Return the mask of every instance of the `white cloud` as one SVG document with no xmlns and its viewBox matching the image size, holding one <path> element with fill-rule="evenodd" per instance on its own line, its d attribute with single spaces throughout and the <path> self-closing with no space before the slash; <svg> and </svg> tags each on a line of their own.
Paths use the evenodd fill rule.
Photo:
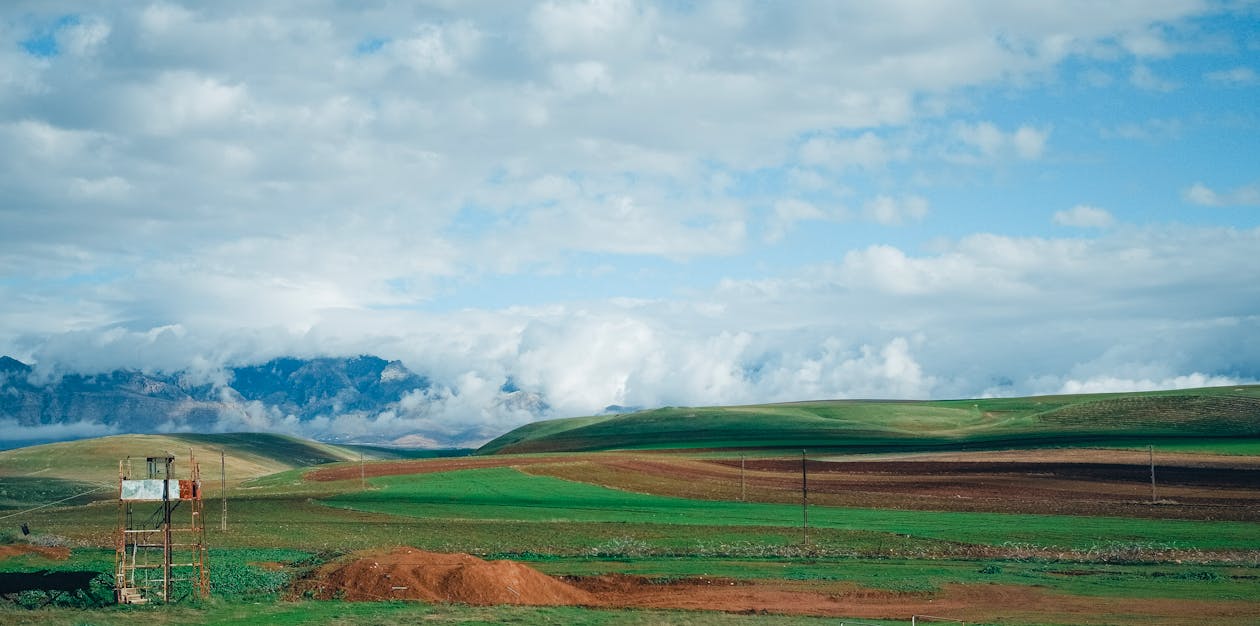
<svg viewBox="0 0 1260 626">
<path fill-rule="evenodd" d="M 215 123 L 241 122 L 240 116 L 246 104 L 247 90 L 242 84 L 226 84 L 216 79 L 185 71 L 163 73 L 152 83 L 133 87 L 129 105 L 135 116 L 135 123 L 148 132 L 160 135 L 171 135 Z"/>
<path fill-rule="evenodd" d="M 477 53 L 482 37 L 478 29 L 471 24 L 462 21 L 446 26 L 423 24 L 407 36 L 391 41 L 384 45 L 383 52 L 397 63 L 423 75 L 428 73 L 451 74 Z"/>
<path fill-rule="evenodd" d="M 1023 125 L 1010 132 L 1003 131 L 991 122 L 980 122 L 973 124 L 959 123 L 954 126 L 955 137 L 971 151 L 951 156 L 954 160 L 988 162 L 1013 156 L 1023 160 L 1034 160 L 1042 157 L 1051 131 L 1047 128 L 1036 128 L 1027 125 Z"/>
<path fill-rule="evenodd" d="M 1196 205 L 1217 207 L 1222 206 L 1260 206 L 1260 186 L 1250 185 L 1239 187 L 1231 191 L 1220 193 L 1199 182 L 1195 184 L 1183 191 L 1183 197 L 1188 201 Z"/>
<path fill-rule="evenodd" d="M 213 364 L 254 363 L 276 355 L 373 354 L 400 359 L 435 382 L 435 389 L 382 415 L 352 415 L 308 425 L 246 407 L 251 423 L 225 423 L 224 428 L 262 424 L 272 429 L 311 434 L 442 432 L 454 437 L 475 431 L 490 436 L 536 416 L 503 396 L 499 388 L 509 376 L 524 390 L 541 395 L 557 416 L 595 413 L 611 403 L 626 406 L 729 404 L 817 398 L 893 397 L 916 398 L 1198 386 L 1250 380 L 1259 372 L 1260 286 L 1238 278 L 1260 273 L 1260 230 L 1169 228 L 1148 230 L 1126 229 L 1094 239 L 1044 239 L 975 235 L 947 243 L 931 254 L 913 254 L 887 244 L 850 252 L 841 261 L 758 282 L 728 280 L 713 289 L 670 300 L 622 300 L 438 314 L 400 309 L 358 310 L 297 304 L 242 328 L 221 324 L 224 316 L 243 323 L 232 303 L 184 326 L 138 331 L 89 329 L 21 340 L 33 360 L 94 372 L 122 366 L 175 370 L 196 359 L 207 372 Z M 295 294 L 282 292 L 252 308 L 270 311 Z M 172 295 L 202 304 L 196 284 Z M 306 309 L 302 325 L 274 325 Z M 998 390 L 990 388 L 996 378 L 1012 381 Z"/>
<path fill-rule="evenodd" d="M 655 10 L 629 0 L 591 0 L 580 2 L 546 2 L 537 6 L 530 17 L 535 33 L 549 51 L 578 56 L 600 56 L 622 54 L 623 50 L 632 52 L 649 42 L 656 15 Z"/>
<path fill-rule="evenodd" d="M 1108 231 L 1089 241 L 1004 236 L 1004 232 L 1038 232 L 1014 196 L 1078 182 L 1060 162 L 1108 156 L 1107 146 L 1033 167 L 1005 168 L 1084 144 L 1078 130 L 1106 125 L 1056 108 L 1062 71 L 1109 72 L 1136 55 L 1133 79 L 1156 88 L 1188 79 L 1177 56 L 1197 43 L 1196 18 L 1224 8 L 1188 3 L 926 3 L 647 3 L 554 1 L 541 3 L 320 5 L 213 3 L 98 4 L 58 34 L 62 55 L 38 58 L 21 45 L 58 16 L 0 8 L 0 278 L 0 350 L 70 367 L 215 367 L 276 356 L 373 353 L 398 357 L 440 381 L 441 393 L 388 413 L 308 426 L 321 432 L 508 426 L 526 418 L 498 389 L 505 377 L 526 378 L 562 413 L 595 411 L 610 403 L 647 405 L 801 399 L 796 395 L 973 395 L 1005 376 L 1014 391 L 1042 390 L 1103 376 L 1160 382 L 1189 374 L 1253 376 L 1256 297 L 1250 282 L 1255 235 L 1248 230 Z M 808 249 L 750 245 L 750 230 L 763 223 L 768 241 L 814 227 L 826 245 Z M 1172 139 L 1199 131 L 1190 109 L 1175 133 L 1152 121 L 1115 129 L 1115 136 Z M 1204 204 L 1255 204 L 1253 189 L 1219 192 L 1199 184 L 1186 197 Z M 293 431 L 291 416 L 258 413 L 238 419 Z M 1001 220 L 978 215 L 964 198 L 1006 208 Z M 1124 369 L 1152 354 L 1167 362 L 1141 376 Z M 1098 224 L 1100 216 L 1069 210 L 1056 221 Z M 1111 357 L 1101 348 L 1113 344 L 1146 354 Z M 863 222 L 923 225 L 895 232 Z M 1038 117 L 1017 117 L 1034 100 Z M 1215 80 L 1248 79 L 1229 69 Z"/>
<path fill-rule="evenodd" d="M 1244 66 L 1239 66 L 1232 69 L 1209 72 L 1204 75 L 1208 81 L 1232 86 L 1244 86 L 1256 84 L 1260 79 L 1252 68 Z"/>
<path fill-rule="evenodd" d="M 1011 141 L 1016 153 L 1020 158 L 1028 160 L 1037 159 L 1042 156 L 1049 133 L 1046 129 L 1036 129 L 1026 126 L 1021 126 L 1013 134 Z"/>
<path fill-rule="evenodd" d="M 1174 139 L 1182 135 L 1185 129 L 1185 124 L 1177 119 L 1154 118 L 1141 122 L 1126 122 L 1100 131 L 1100 135 L 1106 139 L 1151 140 L 1163 140 Z"/>
<path fill-rule="evenodd" d="M 117 200 L 124 199 L 132 187 L 124 178 L 114 176 L 95 179 L 76 178 L 72 180 L 69 190 L 71 195 L 80 199 L 90 200 L 94 199 Z"/>
<path fill-rule="evenodd" d="M 20 424 L 14 419 L 0 419 L 0 441 L 11 442 L 38 442 L 108 436 L 115 433 L 114 429 L 104 424 L 89 422 L 79 422 L 55 424 L 42 424 L 34 426 Z"/>
<path fill-rule="evenodd" d="M 59 30 L 56 36 L 58 47 L 67 54 L 75 56 L 88 56 L 96 53 L 106 41 L 112 32 L 111 25 L 102 19 L 94 17 L 81 19 Z"/>
<path fill-rule="evenodd" d="M 1114 224 L 1114 218 L 1107 210 L 1087 205 L 1078 205 L 1070 209 L 1055 212 L 1053 216 L 1054 223 L 1060 225 L 1081 228 L 1107 228 Z"/>
<path fill-rule="evenodd" d="M 1126 51 L 1138 57 L 1153 58 L 1165 58 L 1170 56 L 1176 51 L 1176 47 L 1156 28 L 1146 28 L 1129 32 L 1121 37 L 1121 44 Z"/>
<path fill-rule="evenodd" d="M 890 146 L 886 140 L 869 131 L 850 139 L 823 137 L 810 138 L 800 149 L 802 162 L 811 165 L 820 165 L 835 169 L 854 167 L 870 170 L 880 169 L 890 162 L 896 160 L 905 160 L 908 156 L 908 151 L 903 148 Z"/>
<path fill-rule="evenodd" d="M 1163 92 L 1170 92 L 1178 88 L 1179 85 L 1174 81 L 1165 78 L 1158 75 L 1147 66 L 1143 64 L 1139 64 L 1134 67 L 1130 75 L 1130 83 L 1143 90 Z"/>
<path fill-rule="evenodd" d="M 794 227 L 798 223 L 804 221 L 820 221 L 824 220 L 835 221 L 844 219 L 848 213 L 843 210 L 824 211 L 812 203 L 797 199 L 784 199 L 775 203 L 766 233 L 764 237 L 767 242 L 774 243 L 782 240 Z"/>
<path fill-rule="evenodd" d="M 1186 389 L 1247 384 L 1254 384 L 1254 381 L 1244 381 L 1229 377 L 1208 375 L 1198 372 L 1156 380 L 1146 379 L 1130 379 L 1105 376 L 1083 380 L 1067 380 L 1056 393 L 1065 394 L 1084 394 L 1149 391 L 1173 389 Z"/>
<path fill-rule="evenodd" d="M 880 195 L 867 202 L 864 208 L 864 212 L 867 218 L 875 222 L 886 225 L 899 225 L 909 222 L 921 221 L 928 214 L 928 203 L 924 198 L 914 195 L 897 198 L 884 195 Z"/>
</svg>

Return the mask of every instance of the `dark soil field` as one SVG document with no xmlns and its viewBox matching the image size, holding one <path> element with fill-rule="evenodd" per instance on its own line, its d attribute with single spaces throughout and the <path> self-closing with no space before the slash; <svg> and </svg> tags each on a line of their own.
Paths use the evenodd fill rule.
<svg viewBox="0 0 1260 626">
<path fill-rule="evenodd" d="M 805 460 L 810 503 L 821 505 L 929 510 L 1005 512 L 1216 520 L 1260 521 L 1260 464 L 1255 457 L 1161 453 L 1155 458 L 1155 500 L 1151 498 L 1150 466 L 1145 452 L 1097 449 L 1052 450 L 831 457 Z M 773 502 L 799 502 L 801 486 L 801 458 L 704 459 L 677 453 L 605 453 L 474 457 L 370 463 L 362 467 L 350 464 L 307 471 L 305 479 L 320 482 L 510 466 L 532 473 L 638 492 L 695 498 Z"/>
<path fill-rule="evenodd" d="M 1121 451 L 1068 449 L 1063 451 L 1041 450 L 1023 457 L 1016 453 L 959 453 L 871 458 L 863 456 L 805 460 L 809 502 L 821 505 L 930 510 L 1005 512 L 1244 521 L 1260 521 L 1260 468 L 1252 457 L 1234 457 L 1167 454 L 1156 456 L 1155 501 L 1151 497 L 1150 466 L 1144 463 L 1146 455 Z M 523 471 L 645 493 L 702 498 L 779 502 L 800 500 L 802 464 L 801 458 L 704 460 L 673 454 L 603 455 L 530 462 Z"/>
</svg>

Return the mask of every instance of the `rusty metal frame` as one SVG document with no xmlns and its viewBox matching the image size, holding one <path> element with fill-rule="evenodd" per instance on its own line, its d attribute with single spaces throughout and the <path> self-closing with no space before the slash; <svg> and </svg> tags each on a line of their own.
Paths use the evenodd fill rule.
<svg viewBox="0 0 1260 626">
<path fill-rule="evenodd" d="M 115 594 L 117 602 L 124 604 L 144 604 L 156 599 L 164 603 L 172 602 L 176 583 L 186 581 L 190 583 L 190 594 L 204 599 L 209 597 L 209 569 L 204 522 L 204 511 L 199 464 L 189 450 L 190 479 L 175 481 L 174 476 L 174 454 L 146 457 L 145 479 L 161 481 L 161 499 L 124 499 L 124 485 L 133 486 L 138 480 L 132 472 L 131 456 L 119 461 L 118 522 L 116 533 Z M 175 521 L 175 514 L 180 505 L 186 505 L 190 512 L 188 525 Z M 172 482 L 179 493 L 172 493 Z"/>
</svg>

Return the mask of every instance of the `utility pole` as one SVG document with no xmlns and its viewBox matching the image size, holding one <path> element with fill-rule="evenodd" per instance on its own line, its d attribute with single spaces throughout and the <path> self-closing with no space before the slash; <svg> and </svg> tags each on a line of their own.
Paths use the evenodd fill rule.
<svg viewBox="0 0 1260 626">
<path fill-rule="evenodd" d="M 225 467 L 225 452 L 221 448 L 221 491 L 222 509 L 220 531 L 227 531 L 227 518 L 228 514 L 227 509 L 226 471 Z"/>
<path fill-rule="evenodd" d="M 1153 457 L 1153 445 L 1148 445 L 1149 458 L 1150 464 L 1151 496 L 1151 503 L 1156 504 L 1156 488 L 1155 469 Z"/>
<path fill-rule="evenodd" d="M 163 531 L 162 595 L 164 603 L 169 603 L 171 599 L 172 543 L 172 495 L 170 491 L 171 473 L 174 456 L 167 452 L 167 456 L 164 460 L 164 469 L 162 482 L 163 514 L 162 533 Z M 174 495 L 178 497 L 178 492 Z"/>
<path fill-rule="evenodd" d="M 802 510 L 802 522 L 803 544 L 808 547 L 808 520 L 807 497 L 807 481 L 806 458 L 806 451 L 802 449 L 801 458 L 801 464 L 802 486 L 801 496 Z"/>
<path fill-rule="evenodd" d="M 746 501 L 745 471 L 745 456 L 741 454 L 741 467 L 740 471 L 741 487 L 741 502 Z"/>
</svg>

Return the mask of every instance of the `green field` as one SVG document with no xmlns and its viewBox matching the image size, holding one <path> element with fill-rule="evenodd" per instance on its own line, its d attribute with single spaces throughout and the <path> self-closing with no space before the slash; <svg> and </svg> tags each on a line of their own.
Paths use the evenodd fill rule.
<svg viewBox="0 0 1260 626">
<path fill-rule="evenodd" d="M 131 457 L 133 472 L 143 471 L 144 457 L 173 453 L 185 464 L 190 453 L 199 460 L 206 483 L 216 489 L 222 474 L 229 485 L 291 469 L 362 458 L 373 459 L 414 458 L 425 454 L 371 447 L 338 446 L 288 436 L 264 433 L 230 433 L 226 434 L 123 435 L 43 445 L 0 451 L 0 509 L 23 508 L 82 494 L 66 502 L 72 504 L 112 498 L 117 481 L 120 460 Z"/>
<path fill-rule="evenodd" d="M 395 515 L 458 520 L 507 520 L 548 523 L 633 523 L 678 526 L 704 525 L 771 527 L 787 535 L 802 524 L 801 507 L 794 505 L 695 500 L 625 492 L 542 476 L 530 476 L 505 467 L 372 479 L 373 490 L 342 495 L 327 500 L 329 505 Z M 1260 550 L 1260 527 L 1252 523 L 1053 516 L 881 510 L 815 507 L 808 522 L 816 528 L 885 533 L 892 539 L 918 538 L 988 545 L 1015 543 L 1080 550 L 1115 544 L 1159 544 L 1199 550 Z M 687 531 L 674 529 L 677 535 Z"/>
<path fill-rule="evenodd" d="M 1092 623 L 1184 623 L 1181 617 L 1137 616 L 1142 602 L 1201 603 L 1219 623 L 1260 623 L 1260 523 L 1160 518 L 1158 506 L 1152 516 L 1047 515 L 809 505 L 807 541 L 800 504 L 687 498 L 628 491 L 521 471 L 540 457 L 504 451 L 567 445 L 676 450 L 651 457 L 653 464 L 747 457 L 780 458 L 783 447 L 892 452 L 940 449 L 1106 445 L 1119 449 L 1156 448 L 1227 467 L 1254 467 L 1260 444 L 1250 412 L 1260 390 L 1250 387 L 1161 393 L 941 402 L 829 402 L 705 409 L 665 409 L 637 414 L 550 421 L 517 430 L 482 450 L 496 456 L 457 460 L 324 444 L 268 435 L 124 436 L 0 452 L 1 547 L 31 543 L 71 548 L 65 561 L 27 553 L 0 559 L 0 572 L 67 570 L 101 572 L 98 602 L 108 603 L 118 505 L 111 500 L 119 457 L 169 449 L 179 455 L 190 447 L 201 460 L 210 490 L 205 509 L 211 560 L 212 597 L 208 602 L 165 607 L 92 607 L 86 599 L 59 599 L 41 609 L 42 595 L 0 602 L 0 624 L 222 624 L 247 622 L 281 624 L 540 623 L 565 624 L 835 624 L 837 618 L 647 609 L 430 605 L 416 602 L 350 603 L 294 596 L 289 585 L 319 565 L 352 551 L 400 546 L 518 560 L 554 576 L 631 575 L 662 582 L 718 579 L 745 585 L 788 584 L 823 593 L 880 593 L 909 598 L 947 598 L 952 589 L 1018 589 L 1097 607 Z M 1077 624 L 1082 614 L 980 614 L 968 623 Z M 590 455 L 579 451 L 546 462 L 582 468 L 593 461 L 641 460 L 647 452 Z M 222 510 L 216 474 L 219 449 L 226 455 L 229 530 L 218 530 Z M 321 483 L 304 477 L 313 465 L 350 468 L 355 478 Z M 357 479 L 360 463 L 369 470 L 407 458 L 407 473 Z M 867 624 L 909 624 L 909 614 L 893 619 L 860 619 Z M 460 470 L 458 463 L 476 460 L 503 466 Z M 30 537 L 17 533 L 18 523 L 29 524 Z M 51 507 L 30 507 L 76 495 Z"/>
<path fill-rule="evenodd" d="M 1201 438 L 1209 447 L 1218 443 L 1229 445 L 1243 438 L 1250 447 L 1260 443 L 1260 385 L 1157 392 L 944 401 L 829 401 L 731 407 L 680 408 L 672 407 L 629 414 L 561 419 L 530 424 L 503 435 L 480 448 L 479 454 L 607 450 L 612 449 L 726 448 L 800 448 L 863 451 L 1028 447 L 1049 445 L 1098 444 L 1141 437 L 1146 442 L 1172 440 L 1182 444 Z"/>
</svg>

